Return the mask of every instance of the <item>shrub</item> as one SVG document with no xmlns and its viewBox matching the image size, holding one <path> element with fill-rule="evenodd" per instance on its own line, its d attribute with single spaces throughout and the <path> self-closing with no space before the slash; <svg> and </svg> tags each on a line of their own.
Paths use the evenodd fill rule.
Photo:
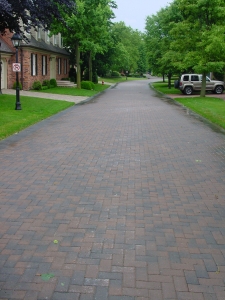
<svg viewBox="0 0 225 300">
<path fill-rule="evenodd" d="M 89 71 L 87 67 L 84 71 L 84 75 L 83 76 L 84 81 L 89 81 Z M 96 72 L 92 72 L 92 82 L 96 84 L 98 83 L 98 77 Z"/>
<path fill-rule="evenodd" d="M 82 81 L 81 83 L 81 87 L 82 89 L 93 90 L 95 89 L 95 84 L 93 82 L 89 81 Z"/>
<path fill-rule="evenodd" d="M 61 78 L 62 81 L 66 81 L 70 80 L 70 78 Z"/>
<path fill-rule="evenodd" d="M 43 84 L 41 90 L 46 90 L 51 87 L 46 86 L 43 86 Z"/>
<path fill-rule="evenodd" d="M 98 83 L 98 76 L 96 72 L 93 72 L 92 82 L 96 84 Z"/>
<path fill-rule="evenodd" d="M 14 81 L 13 88 L 13 89 L 17 89 L 16 88 L 17 83 L 15 82 Z M 19 81 L 19 89 L 22 90 L 22 85 Z"/>
<path fill-rule="evenodd" d="M 50 78 L 50 85 L 54 87 L 57 87 L 57 84 L 56 79 L 52 78 L 51 80 Z"/>
<path fill-rule="evenodd" d="M 50 81 L 48 80 L 44 80 L 42 84 L 42 86 L 47 86 L 45 87 L 50 88 Z"/>
<path fill-rule="evenodd" d="M 116 71 L 112 71 L 111 76 L 114 77 L 120 77 L 120 73 Z"/>
<path fill-rule="evenodd" d="M 42 85 L 40 81 L 34 81 L 33 86 L 32 84 L 32 89 L 35 90 L 41 90 L 42 89 Z"/>
</svg>

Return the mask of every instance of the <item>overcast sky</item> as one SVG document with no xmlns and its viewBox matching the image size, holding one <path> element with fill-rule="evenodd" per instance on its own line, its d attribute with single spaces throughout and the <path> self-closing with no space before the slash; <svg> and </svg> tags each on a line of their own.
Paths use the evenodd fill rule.
<svg viewBox="0 0 225 300">
<path fill-rule="evenodd" d="M 173 0 L 114 0 L 117 4 L 118 8 L 114 10 L 116 17 L 113 21 L 114 22 L 124 21 L 127 27 L 128 26 L 132 27 L 133 29 L 137 29 L 143 32 L 144 32 L 145 28 L 145 20 L 147 16 L 151 16 L 152 14 L 156 14 L 160 9 L 169 5 L 172 1 Z"/>
</svg>

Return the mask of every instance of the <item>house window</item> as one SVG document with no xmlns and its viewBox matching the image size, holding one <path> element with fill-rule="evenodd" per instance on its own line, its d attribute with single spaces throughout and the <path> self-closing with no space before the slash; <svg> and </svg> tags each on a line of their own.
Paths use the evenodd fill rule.
<svg viewBox="0 0 225 300">
<path fill-rule="evenodd" d="M 42 75 L 47 75 L 47 56 L 44 56 L 43 54 L 42 59 Z"/>
<path fill-rule="evenodd" d="M 67 59 L 64 59 L 64 74 L 67 74 Z"/>
<path fill-rule="evenodd" d="M 37 54 L 35 54 L 31 53 L 31 76 L 35 76 L 38 74 L 37 70 L 38 72 L 37 67 Z"/>
<path fill-rule="evenodd" d="M 61 74 L 61 58 L 58 58 L 58 74 Z"/>
</svg>

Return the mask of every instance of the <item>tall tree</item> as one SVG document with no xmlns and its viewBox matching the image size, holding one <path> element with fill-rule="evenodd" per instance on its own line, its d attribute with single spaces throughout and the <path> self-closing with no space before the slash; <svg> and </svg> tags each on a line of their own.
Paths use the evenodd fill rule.
<svg viewBox="0 0 225 300">
<path fill-rule="evenodd" d="M 76 58 L 77 76 L 77 87 L 80 88 L 81 86 L 81 69 L 80 62 L 81 64 L 80 55 L 81 51 L 84 52 L 89 52 L 89 60 L 90 64 L 89 69 L 91 70 L 92 66 L 91 63 L 92 59 L 97 52 L 103 51 L 107 41 L 108 27 L 110 24 L 110 20 L 114 15 L 110 7 L 115 7 L 115 2 L 111 0 L 76 0 L 76 14 L 73 14 L 70 16 L 65 17 L 66 27 L 61 25 L 57 23 L 53 24 L 52 28 L 53 32 L 61 32 L 63 36 L 64 40 L 64 45 L 72 51 L 74 47 L 76 50 L 75 54 Z"/>
<path fill-rule="evenodd" d="M 148 59 L 150 68 L 153 72 L 157 74 L 161 73 L 164 79 L 165 73 L 168 77 L 168 86 L 171 87 L 171 77 L 174 72 L 179 72 L 179 69 L 176 65 L 177 56 L 180 54 L 171 51 L 170 46 L 173 39 L 170 33 L 170 31 L 174 22 L 178 22 L 182 20 L 182 17 L 176 5 L 176 0 L 171 5 L 167 7 L 160 10 L 156 15 L 148 16 L 146 19 L 146 34 L 145 39 Z"/>
<path fill-rule="evenodd" d="M 33 27 L 40 26 L 48 30 L 54 20 L 57 20 L 59 22 L 63 22 L 62 14 L 67 13 L 69 14 L 75 10 L 75 0 L 50 0 L 46 1 L 40 0 L 0 0 L 0 33 L 4 34 L 6 29 L 19 33 L 23 35 L 24 31 L 29 32 L 30 28 Z"/>
<path fill-rule="evenodd" d="M 118 22 L 113 24 L 115 25 L 112 27 L 112 34 L 115 44 L 114 59 L 113 57 L 114 63 L 112 67 L 115 70 L 122 71 L 127 70 L 136 72 L 138 67 L 138 62 L 140 58 L 140 53 L 139 51 L 143 41 L 143 34 L 137 30 L 135 30 L 130 27 L 126 26 L 124 22 Z"/>
<path fill-rule="evenodd" d="M 183 66 L 183 69 L 188 69 L 192 68 L 195 72 L 202 73 L 202 83 L 201 96 L 205 96 L 206 77 L 207 73 L 215 71 L 222 71 L 225 67 L 225 41 L 224 36 L 225 28 L 224 24 L 225 14 L 225 4 L 224 0 L 177 0 L 177 6 L 183 18 L 182 22 L 175 23 L 172 30 L 170 32 L 173 38 L 173 42 L 171 44 L 171 49 L 179 53 L 180 66 Z"/>
</svg>

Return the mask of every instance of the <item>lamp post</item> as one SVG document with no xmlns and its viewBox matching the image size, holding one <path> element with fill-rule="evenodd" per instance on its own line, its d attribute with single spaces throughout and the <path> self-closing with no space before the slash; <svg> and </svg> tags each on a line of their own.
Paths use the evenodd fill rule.
<svg viewBox="0 0 225 300">
<path fill-rule="evenodd" d="M 20 70 L 20 65 L 19 67 L 19 71 L 16 71 L 16 101 L 15 110 L 21 110 L 20 95 L 19 80 L 18 73 Z M 17 33 L 15 33 L 12 37 L 11 39 L 13 44 L 16 49 L 16 64 L 18 64 L 18 48 L 20 45 L 21 40 L 22 40 L 21 36 Z"/>
<path fill-rule="evenodd" d="M 1 84 L 2 76 L 1 78 L 2 74 L 2 67 L 1 54 L 1 49 L 0 52 L 0 94 L 2 94 L 2 89 Z M 1 41 L 0 43 L 0 49 L 1 47 Z"/>
</svg>

